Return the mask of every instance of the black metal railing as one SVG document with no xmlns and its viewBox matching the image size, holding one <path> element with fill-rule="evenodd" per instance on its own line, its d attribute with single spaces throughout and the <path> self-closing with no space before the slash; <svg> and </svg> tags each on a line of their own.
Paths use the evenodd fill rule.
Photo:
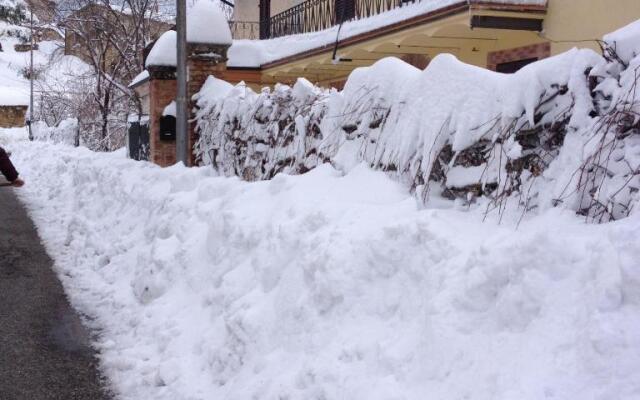
<svg viewBox="0 0 640 400">
<path fill-rule="evenodd" d="M 233 39 L 260 39 L 260 25 L 258 22 L 238 21 L 229 21 L 229 25 Z"/>
<path fill-rule="evenodd" d="M 323 30 L 349 20 L 365 18 L 413 3 L 421 1 L 422 0 L 309 0 L 275 15 L 269 19 L 261 21 L 262 38 L 273 38 L 287 35 L 311 32 Z"/>
</svg>

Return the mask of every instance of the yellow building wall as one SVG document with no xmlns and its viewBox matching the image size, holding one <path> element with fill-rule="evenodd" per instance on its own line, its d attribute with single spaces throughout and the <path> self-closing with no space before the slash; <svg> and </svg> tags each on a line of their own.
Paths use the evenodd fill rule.
<svg viewBox="0 0 640 400">
<path fill-rule="evenodd" d="M 550 43 L 550 55 L 555 55 L 576 47 L 600 50 L 596 40 L 611 32 L 640 18 L 640 0 L 549 0 L 547 13 L 533 13 L 479 9 L 463 12 L 428 23 L 339 48 L 338 55 L 354 61 L 334 64 L 331 59 L 332 48 L 317 55 L 273 67 L 263 71 L 263 83 L 292 82 L 300 75 L 315 83 L 329 87 L 344 80 L 354 68 L 370 65 L 378 59 L 387 56 L 402 57 L 407 54 L 418 54 L 431 59 L 440 53 L 451 53 L 464 62 L 481 67 L 487 67 L 490 54 L 545 43 Z M 479 28 L 472 29 L 470 25 L 471 15 L 496 15 L 506 17 L 543 18 L 543 32 Z"/>
<path fill-rule="evenodd" d="M 607 33 L 611 32 L 636 20 L 640 19 L 640 0 L 549 0 L 547 16 L 544 21 L 543 30 L 543 35 L 551 41 L 551 53 L 556 54 L 566 51 L 574 47 L 590 48 L 599 52 L 600 48 L 595 40 L 600 39 Z"/>
</svg>

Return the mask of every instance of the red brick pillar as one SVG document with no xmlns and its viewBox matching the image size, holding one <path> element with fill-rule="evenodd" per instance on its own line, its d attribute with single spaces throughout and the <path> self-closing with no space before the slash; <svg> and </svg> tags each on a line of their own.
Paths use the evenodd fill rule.
<svg viewBox="0 0 640 400">
<path fill-rule="evenodd" d="M 160 119 L 166 106 L 175 100 L 177 91 L 176 72 L 176 67 L 171 67 L 149 66 L 148 69 L 150 77 L 149 82 L 149 87 L 150 107 L 149 112 L 150 124 L 149 128 L 150 144 L 150 161 L 160 166 L 164 167 L 172 165 L 176 163 L 176 145 L 175 141 L 160 140 Z"/>
<path fill-rule="evenodd" d="M 541 60 L 550 56 L 550 50 L 551 46 L 549 42 L 545 42 L 537 44 L 501 50 L 488 53 L 487 60 L 487 68 L 495 71 L 499 64 L 523 60 L 534 59 Z"/>
<path fill-rule="evenodd" d="M 206 79 L 211 75 L 222 78 L 224 71 L 226 71 L 227 53 L 229 45 L 208 44 L 196 43 L 188 43 L 188 94 L 190 114 L 190 118 L 188 144 L 189 148 L 193 150 L 198 137 L 196 129 L 195 115 L 196 105 L 192 99 L 193 95 L 199 92 Z M 190 166 L 198 164 L 195 155 L 192 150 L 191 155 Z"/>
</svg>

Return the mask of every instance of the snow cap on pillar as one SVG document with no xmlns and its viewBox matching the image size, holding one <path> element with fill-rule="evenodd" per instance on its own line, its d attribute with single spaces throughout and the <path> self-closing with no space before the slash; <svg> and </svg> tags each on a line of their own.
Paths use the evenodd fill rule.
<svg viewBox="0 0 640 400">
<path fill-rule="evenodd" d="M 232 42 L 231 32 L 227 21 L 219 6 L 209 0 L 198 0 L 187 12 L 187 40 L 191 54 L 202 55 L 216 55 L 221 61 L 226 61 L 226 53 Z M 151 49 L 145 63 L 145 67 L 176 67 L 176 44 L 177 36 L 175 31 L 171 30 L 161 35 Z"/>
<path fill-rule="evenodd" d="M 232 37 L 228 22 L 222 11 L 218 5 L 209 0 L 197 0 L 195 4 L 189 10 L 187 14 L 187 41 L 190 55 L 205 56 L 216 58 L 223 62 L 227 60 L 227 49 L 232 45 Z"/>
<path fill-rule="evenodd" d="M 176 67 L 176 32 L 172 30 L 165 32 L 159 37 L 147 56 L 145 64 L 146 67 Z"/>
</svg>

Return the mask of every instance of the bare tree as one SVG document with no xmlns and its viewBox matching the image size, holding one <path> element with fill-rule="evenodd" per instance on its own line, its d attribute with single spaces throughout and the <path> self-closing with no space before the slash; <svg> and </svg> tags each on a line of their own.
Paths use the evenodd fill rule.
<svg viewBox="0 0 640 400">
<path fill-rule="evenodd" d="M 141 104 L 135 93 L 126 86 L 144 68 L 143 55 L 146 45 L 170 26 L 160 20 L 156 0 L 127 0 L 117 3 L 107 0 L 64 0 L 58 4 L 57 16 L 59 23 L 65 30 L 65 53 L 77 56 L 87 63 L 91 68 L 92 76 L 87 78 L 84 72 L 78 77 L 81 84 L 72 90 L 73 96 L 67 96 L 63 91 L 62 96 L 78 104 L 69 108 L 75 113 L 87 145 L 96 150 L 109 151 L 121 146 L 125 135 L 127 115 L 132 111 L 141 111 Z"/>
</svg>

